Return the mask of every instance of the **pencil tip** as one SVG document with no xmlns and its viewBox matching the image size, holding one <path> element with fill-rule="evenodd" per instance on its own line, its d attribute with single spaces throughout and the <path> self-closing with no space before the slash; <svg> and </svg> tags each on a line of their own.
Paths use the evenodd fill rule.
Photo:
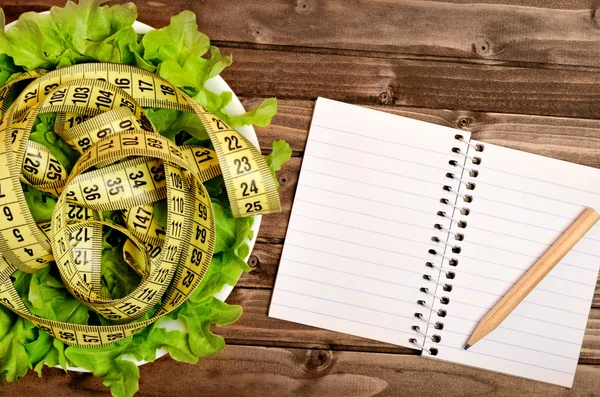
<svg viewBox="0 0 600 397">
<path fill-rule="evenodd" d="M 464 350 L 468 350 L 471 346 L 470 344 L 466 344 L 464 347 Z"/>
</svg>

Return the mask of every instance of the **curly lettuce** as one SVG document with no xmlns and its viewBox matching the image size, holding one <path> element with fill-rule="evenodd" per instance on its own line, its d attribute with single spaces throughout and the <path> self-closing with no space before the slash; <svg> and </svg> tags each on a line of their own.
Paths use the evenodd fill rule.
<svg viewBox="0 0 600 397">
<path fill-rule="evenodd" d="M 0 29 L 0 86 L 24 72 L 39 68 L 51 70 L 83 62 L 111 62 L 133 65 L 155 72 L 191 95 L 197 102 L 235 127 L 248 124 L 267 126 L 278 109 L 275 98 L 268 98 L 257 108 L 240 115 L 228 115 L 224 109 L 232 100 L 231 92 L 215 93 L 206 88 L 207 81 L 222 72 L 232 61 L 231 56 L 223 55 L 197 27 L 195 14 L 187 10 L 171 18 L 170 25 L 139 36 L 131 26 L 138 16 L 134 3 L 103 7 L 104 0 L 80 0 L 77 4 L 70 1 L 63 7 L 52 7 L 49 14 L 23 13 L 16 24 L 7 30 Z M 64 345 L 0 305 L 0 383 L 17 381 L 32 368 L 41 376 L 42 365 L 85 368 L 101 378 L 114 396 L 133 396 L 138 390 L 139 368 L 125 357 L 148 361 L 155 361 L 157 349 L 166 348 L 173 359 L 191 363 L 222 351 L 225 342 L 222 337 L 211 332 L 211 325 L 223 326 L 236 321 L 241 314 L 241 307 L 224 303 L 213 297 L 225 284 L 234 285 L 241 272 L 250 270 L 244 260 L 249 254 L 248 239 L 252 238 L 252 218 L 233 218 L 222 179 L 218 177 L 205 183 L 212 200 L 216 219 L 216 250 L 209 271 L 193 295 L 177 310 L 169 314 L 168 319 L 181 321 L 188 327 L 185 332 L 168 330 L 161 326 L 162 319 L 120 342 L 99 348 L 81 348 Z M 17 271 L 12 277 L 15 287 L 29 309 L 40 317 L 81 324 L 105 324 L 106 320 L 69 295 L 54 265 L 32 275 Z M 123 238 L 113 231 L 104 234 L 102 254 L 102 293 L 112 297 L 125 296 L 139 283 L 139 277 L 124 261 L 122 256 Z M 160 133 L 177 144 L 210 144 L 206 131 L 195 115 L 167 109 L 145 109 Z M 54 131 L 54 114 L 39 115 L 34 125 L 31 139 L 45 146 L 69 169 L 79 157 Z M 49 220 L 57 199 L 31 187 L 23 185 L 27 202 L 35 221 Z M 283 141 L 276 141 L 267 160 L 273 174 L 291 157 L 291 148 Z M 102 213 L 103 219 L 120 222 L 118 214 Z M 166 217 L 165 206 L 156 204 L 157 217 Z M 0 21 L 4 26 L 4 14 L 0 11 Z"/>
</svg>

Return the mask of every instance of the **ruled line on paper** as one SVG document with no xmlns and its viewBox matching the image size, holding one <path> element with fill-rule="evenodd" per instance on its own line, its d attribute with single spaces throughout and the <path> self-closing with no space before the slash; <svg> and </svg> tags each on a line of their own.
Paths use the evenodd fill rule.
<svg viewBox="0 0 600 397">
<path fill-rule="evenodd" d="M 507 362 L 515 363 L 519 364 L 523 364 L 527 366 L 535 367 L 546 370 L 565 374 L 570 375 L 574 375 L 574 371 L 565 371 L 552 368 L 544 366 L 532 364 L 521 360 L 510 359 L 497 356 L 489 354 L 478 352 L 472 352 L 471 354 L 483 356 L 490 358 L 501 360 Z M 444 349 L 445 348 L 456 350 L 465 350 L 459 347 L 451 346 L 444 345 Z M 551 381 L 546 381 L 549 382 Z"/>
<path fill-rule="evenodd" d="M 322 266 L 302 261 L 287 258 L 282 260 L 288 261 L 303 266 L 308 266 L 334 272 L 358 277 L 390 284 L 400 287 L 407 288 L 414 288 L 414 285 L 409 285 L 374 277 L 367 276 L 361 274 L 337 269 L 326 266 Z M 551 308 L 558 311 L 561 311 L 576 315 L 583 316 L 587 318 L 588 314 L 570 310 L 566 310 L 543 304 L 530 299 L 525 301 L 522 303 L 537 306 Z M 453 286 L 457 288 L 464 288 L 464 289 L 489 295 L 497 296 L 496 294 L 476 288 L 469 287 L 455 283 Z M 399 272 L 412 273 L 421 276 L 424 271 L 412 271 L 394 267 L 393 269 Z M 586 299 L 566 295 L 558 293 L 558 295 L 575 299 L 584 300 Z M 558 292 L 553 291 L 543 291 L 551 294 L 555 294 Z M 524 318 L 534 319 L 534 318 L 526 316 L 521 316 Z M 478 306 L 470 303 L 463 303 L 472 306 Z M 310 281 L 319 283 L 319 280 L 308 280 Z M 334 286 L 334 284 L 328 284 L 328 286 Z M 292 275 L 288 274 L 286 275 L 292 277 Z M 309 279 L 303 279 L 306 281 Z"/>
<path fill-rule="evenodd" d="M 571 184 L 570 185 L 557 183 L 553 181 L 544 180 L 544 179 L 527 176 L 520 173 L 509 172 L 505 170 L 498 169 L 487 167 L 484 165 L 478 165 L 477 168 L 479 169 L 491 171 L 505 174 L 534 181 L 553 185 L 558 187 L 567 188 L 573 191 L 577 191 L 587 193 L 594 195 L 600 196 L 600 192 L 584 189 L 579 188 L 575 185 Z"/>
<path fill-rule="evenodd" d="M 466 274 L 470 275 L 500 282 L 505 283 L 509 285 L 514 285 L 515 283 L 503 278 L 494 277 L 483 274 L 461 270 L 461 274 Z M 553 278 L 562 281 L 576 284 L 594 288 L 596 287 L 596 285 L 578 281 L 550 275 L 545 278 Z M 547 290 L 538 287 L 537 290 L 556 294 L 562 296 L 575 299 L 586 300 L 585 298 L 581 298 L 576 296 L 565 294 L 557 291 Z M 512 269 L 522 270 L 516 267 L 510 267 Z M 521 274 L 525 274 L 525 272 L 521 271 Z"/>
<path fill-rule="evenodd" d="M 480 174 L 475 178 L 468 178 L 476 183 L 464 240 L 452 292 L 448 293 L 450 300 L 446 322 L 436 358 L 567 386 L 572 384 L 596 283 L 600 247 L 590 242 L 598 241 L 593 232 L 580 241 L 540 284 L 495 331 L 467 351 L 462 349 L 476 325 L 503 295 L 573 221 L 584 207 L 592 205 L 600 191 L 600 171 L 492 145 L 487 143 L 481 156 L 484 166 L 477 168 Z M 572 189 L 570 185 L 598 186 L 598 190 Z M 488 173 L 489 169 L 500 170 L 502 166 L 503 171 Z"/>
<path fill-rule="evenodd" d="M 397 117 L 370 110 L 374 117 L 366 119 L 355 112 L 340 119 L 334 102 L 318 99 L 313 117 L 275 286 L 269 315 L 281 318 L 414 348 L 408 339 L 413 336 L 421 344 L 424 339 L 410 328 L 416 320 L 413 314 L 421 308 L 417 303 L 420 298 L 432 304 L 432 299 L 419 292 L 428 260 L 439 265 L 441 259 L 427 252 L 437 246 L 430 238 L 435 234 L 434 223 L 441 223 L 448 227 L 448 221 L 435 216 L 441 205 L 440 198 L 452 195 L 442 189 L 448 173 L 455 168 L 448 163 L 459 156 L 451 151 L 456 142 L 449 128 L 430 125 L 429 136 L 422 135 L 423 130 L 398 128 Z M 402 317 L 397 317 L 393 327 L 380 323 L 382 312 L 401 311 Z M 401 338 L 389 334 L 383 329 L 359 327 L 362 322 L 402 330 Z M 457 182 L 449 181 L 449 186 L 457 187 Z M 331 313 L 338 318 L 326 319 Z M 401 305 L 393 310 L 388 305 Z"/>
<path fill-rule="evenodd" d="M 471 259 L 475 261 L 483 262 L 503 267 L 512 268 L 516 268 L 509 265 L 502 264 L 498 262 L 488 260 L 481 257 L 469 256 L 464 254 L 460 257 L 464 258 Z M 598 273 L 593 269 L 589 268 L 580 266 L 572 265 L 561 261 L 559 266 L 565 267 L 569 267 L 593 273 Z M 472 245 L 478 245 L 477 243 Z M 531 257 L 535 259 L 537 257 Z M 489 246 L 485 248 L 490 248 Z"/>
<path fill-rule="evenodd" d="M 392 269 L 401 270 L 420 275 L 425 271 L 428 269 L 423 265 L 423 269 L 412 271 L 404 269 L 399 269 L 398 267 L 384 264 L 372 261 L 368 261 L 352 257 L 329 252 L 299 245 L 289 244 L 289 246 L 315 252 L 347 259 L 368 264 Z M 482 274 L 461 270 L 460 273 L 470 275 L 500 282 L 510 285 L 514 285 L 515 283 L 507 280 L 486 275 L 487 274 Z M 570 298 L 587 301 L 587 298 L 583 298 L 556 291 L 537 287 L 538 291 L 546 292 L 565 297 Z M 555 278 L 561 281 L 570 282 L 594 288 L 595 290 L 595 285 L 583 283 L 559 277 L 549 275 L 548 278 Z M 514 269 L 519 269 L 515 267 L 510 267 Z M 423 258 L 425 261 L 427 258 Z"/>
<path fill-rule="evenodd" d="M 362 212 L 349 210 L 344 208 L 329 205 L 308 200 L 300 199 L 296 199 L 296 201 L 305 203 L 324 207 L 338 211 L 341 211 L 377 219 L 383 220 L 400 224 L 407 226 L 419 228 L 432 231 L 436 230 L 435 228 L 431 227 L 424 226 L 419 224 L 404 222 L 393 219 L 382 217 Z"/>
<path fill-rule="evenodd" d="M 402 141 L 385 140 L 374 136 L 360 134 L 358 133 L 326 126 L 312 123 L 311 128 L 315 127 L 327 129 L 333 131 L 340 132 L 345 134 L 358 136 L 364 138 L 385 143 L 390 143 L 396 145 L 402 146 L 407 148 L 425 151 L 437 154 L 445 155 L 449 154 L 446 152 L 433 150 L 428 147 L 410 145 Z"/>
<path fill-rule="evenodd" d="M 401 333 L 403 334 L 412 336 L 414 334 L 405 331 L 399 330 L 394 328 L 384 327 L 375 324 L 358 321 L 357 320 L 339 316 L 335 316 L 330 314 L 327 314 L 320 312 L 308 310 L 304 308 L 286 305 L 279 303 L 272 303 L 272 305 L 302 311 L 327 317 L 339 319 L 351 322 L 387 330 Z"/>
<path fill-rule="evenodd" d="M 392 250 L 365 244 L 362 244 L 349 240 L 340 239 L 335 237 L 310 232 L 302 231 L 303 230 L 289 228 L 288 230 L 300 233 L 316 236 L 322 238 L 333 240 L 340 242 L 348 243 L 353 245 L 357 245 L 362 247 L 369 248 L 380 251 L 383 251 L 415 259 L 422 261 L 426 261 L 428 259 L 423 255 L 422 257 L 418 256 L 405 254 L 401 251 Z"/>
<path fill-rule="evenodd" d="M 357 199 L 367 201 L 374 203 L 388 205 L 397 208 L 405 209 L 410 211 L 419 212 L 419 213 L 431 215 L 430 211 L 417 209 L 391 203 L 382 201 L 369 199 L 355 195 L 339 192 L 330 189 L 326 189 L 321 187 L 308 185 L 305 185 L 302 187 L 318 190 L 343 196 Z"/>
<path fill-rule="evenodd" d="M 299 217 L 343 227 L 350 228 L 380 235 L 424 245 L 431 246 L 431 242 L 425 243 L 425 242 L 412 239 L 389 233 L 382 233 L 374 230 L 359 228 L 355 226 L 331 221 L 325 219 L 312 217 L 301 214 L 295 214 Z M 536 259 L 536 256 L 530 255 L 500 247 L 472 242 L 471 244 L 493 249 L 499 249 L 499 250 Z M 481 258 L 474 258 L 467 256 L 463 256 L 463 257 L 494 264 L 501 267 L 504 267 L 522 271 L 522 268 L 500 263 L 494 262 Z M 546 277 L 549 277 L 590 287 L 595 287 L 595 283 L 589 283 L 573 280 L 571 280 L 561 277 L 550 275 Z M 558 266 L 563 266 L 572 267 L 593 272 L 593 270 L 573 265 L 563 261 L 561 261 Z M 481 277 L 507 282 L 507 280 L 489 277 L 480 274 L 472 273 Z M 411 224 L 400 222 L 404 225 L 414 227 L 419 227 L 418 225 Z M 299 232 L 305 232 L 297 229 L 290 229 Z M 298 200 L 308 203 L 313 203 L 305 200 Z M 356 214 L 368 216 L 368 214 L 360 213 Z M 600 255 L 589 254 L 589 255 L 599 257 Z M 380 217 L 376 217 L 388 221 L 392 221 Z M 428 230 L 431 228 L 420 227 Z M 461 258 L 458 254 L 457 258 Z"/>
<path fill-rule="evenodd" d="M 573 326 L 567 325 L 553 321 L 538 318 L 529 316 L 523 315 L 513 312 L 511 316 L 539 322 L 552 325 L 568 328 L 579 331 L 581 331 L 581 328 Z M 458 299 L 453 299 L 452 302 L 454 304 L 458 303 L 464 306 L 483 309 L 487 312 L 492 308 L 488 305 L 481 305 L 466 301 L 456 300 Z M 471 320 L 477 322 L 483 317 L 479 315 L 480 316 L 474 317 L 478 320 Z M 498 298 L 502 298 L 499 295 Z"/>
<path fill-rule="evenodd" d="M 451 129 L 327 100 L 319 99 L 315 108 L 270 309 L 270 316 L 409 347 L 408 337 L 424 344 L 426 339 L 410 330 L 418 322 L 413 313 L 426 310 L 415 303 L 419 298 L 435 306 L 430 321 L 445 322 L 440 345 L 425 343 L 426 348 L 438 346 L 440 359 L 568 386 L 572 381 L 583 336 L 600 256 L 600 227 L 581 241 L 512 315 L 490 336 L 490 340 L 465 353 L 461 344 L 478 321 L 531 264 L 563 231 L 570 218 L 591 198 L 600 195 L 600 183 L 583 184 L 569 193 L 567 175 L 578 169 L 564 163 L 545 163 L 522 172 L 512 164 L 512 154 L 504 154 L 492 162 L 496 146 L 486 144 L 480 171 L 480 178 L 472 179 L 476 186 L 473 203 L 465 204 L 472 212 L 467 216 L 456 215 L 468 221 L 464 241 L 447 243 L 461 246 L 461 253 L 447 253 L 459 259 L 454 278 L 436 281 L 453 285 L 452 291 L 442 293 L 450 298 L 450 305 L 444 305 L 419 291 L 420 287 L 434 284 L 422 279 L 426 260 L 442 265 L 441 257 L 429 255 L 428 250 L 443 246 L 430 240 L 439 233 L 432 225 L 448 220 L 436 216 L 437 211 L 445 210 L 439 198 L 455 196 L 441 190 L 445 183 L 457 190 L 460 182 L 446 178 L 446 172 L 458 172 L 448 162 L 458 157 L 450 150 L 457 144 Z M 570 169 L 547 181 L 542 170 Z M 593 178 L 593 170 L 585 169 L 581 178 Z M 435 317 L 439 308 L 447 309 L 447 317 Z M 468 143 L 471 134 L 461 131 Z"/>
<path fill-rule="evenodd" d="M 386 232 L 381 232 L 364 228 L 358 227 L 354 225 L 349 225 L 337 222 L 333 222 L 326 219 L 319 218 L 307 216 L 302 214 L 296 214 L 296 216 L 314 221 L 320 222 L 327 223 L 331 225 L 339 226 L 352 229 L 375 234 L 395 239 L 402 240 L 413 243 L 425 245 L 429 247 L 432 243 L 409 238 L 394 233 Z M 291 229 L 300 232 L 305 232 L 295 229 Z"/>
<path fill-rule="evenodd" d="M 579 355 L 573 356 L 567 356 L 550 352 L 546 350 L 546 351 L 538 349 L 534 349 L 527 346 L 519 345 L 506 342 L 498 340 L 496 340 L 492 337 L 488 337 L 487 341 L 501 345 L 513 347 L 520 349 L 537 353 L 540 353 L 551 356 L 565 359 L 570 360 L 578 361 Z M 451 333 L 463 336 L 469 337 L 471 334 L 466 334 L 459 332 L 452 331 L 451 329 L 447 329 L 444 331 Z M 541 337 L 543 335 L 535 335 Z"/>
<path fill-rule="evenodd" d="M 540 229 L 554 232 L 559 233 L 564 232 L 558 229 L 549 228 L 537 225 L 506 217 L 503 217 L 497 214 L 490 214 L 479 210 L 476 214 L 479 216 L 485 216 L 494 219 L 508 221 L 520 225 L 528 226 Z M 581 239 L 584 240 L 600 242 L 600 240 L 592 238 L 586 236 Z M 598 228 L 597 224 L 594 228 Z M 551 242 L 546 244 L 551 245 Z M 484 229 L 479 229 L 482 230 Z"/>
<path fill-rule="evenodd" d="M 447 169 L 445 168 L 434 166 L 433 165 L 415 161 L 409 161 L 405 159 L 397 157 L 391 156 L 382 155 L 381 153 L 377 153 L 366 151 L 362 149 L 358 149 L 323 141 L 313 140 L 310 142 L 322 144 L 334 147 L 340 149 L 350 150 L 356 152 L 360 153 L 362 155 L 366 154 L 375 156 L 379 158 L 384 158 L 393 160 L 408 164 L 429 168 L 442 171 L 447 171 Z M 313 155 L 310 155 L 310 157 L 318 158 L 329 161 L 337 161 L 332 159 Z M 351 163 L 344 163 L 342 164 L 356 165 Z M 365 167 L 367 169 L 371 169 L 366 167 Z"/>
<path fill-rule="evenodd" d="M 338 253 L 334 253 L 322 250 L 318 250 L 310 247 L 307 247 L 290 243 L 288 246 L 292 247 L 299 248 L 323 254 L 334 256 L 364 263 L 384 267 L 389 269 L 398 270 L 407 270 L 403 269 L 399 269 L 398 267 L 372 261 L 368 261 L 348 256 L 342 255 Z M 414 274 L 422 275 L 424 273 L 421 271 L 415 271 Z M 418 257 L 417 257 L 417 259 L 423 259 Z M 288 260 L 290 259 L 285 259 Z"/>
<path fill-rule="evenodd" d="M 502 236 L 512 238 L 517 238 L 520 240 L 529 242 L 542 245 L 542 246 L 549 247 L 553 244 L 541 241 L 527 238 L 520 236 L 517 237 L 513 234 L 507 233 L 503 233 L 503 232 L 479 227 L 469 226 L 473 230 L 477 230 Z M 571 252 L 575 252 L 584 254 L 588 254 L 582 250 L 572 249 Z M 599 242 L 600 240 L 594 240 Z M 594 239 L 587 239 L 592 240 Z"/>
<path fill-rule="evenodd" d="M 543 334 L 539 333 L 533 333 L 525 331 L 521 329 L 512 328 L 504 325 L 501 325 L 497 328 L 517 333 L 524 334 L 550 340 L 561 343 L 568 344 L 576 346 L 579 346 L 579 343 L 568 340 L 553 338 Z M 473 323 L 478 323 L 480 319 L 471 319 L 462 317 L 458 315 L 453 315 L 453 318 L 460 320 L 467 321 Z"/>
<path fill-rule="evenodd" d="M 375 277 L 368 276 L 357 273 L 345 271 L 324 266 L 321 266 L 305 262 L 289 259 L 284 259 L 287 261 L 304 266 L 308 266 L 325 270 L 337 273 L 340 273 L 353 276 L 394 285 L 400 287 L 413 289 L 415 285 L 409 285 L 393 281 L 383 279 Z M 408 272 L 417 274 L 422 276 L 422 272 L 413 272 L 397 268 L 394 268 L 400 272 Z M 333 284 L 326 284 L 331 286 Z M 408 303 L 414 303 L 413 301 Z M 288 274 L 287 276 L 292 276 Z M 309 281 L 314 281 L 313 279 Z"/>
<path fill-rule="evenodd" d="M 415 165 L 437 169 L 443 171 L 447 169 L 433 166 L 432 165 L 419 162 L 412 162 L 401 158 L 390 156 L 386 156 L 380 153 L 369 152 L 359 148 L 354 148 L 315 139 L 311 142 L 323 144 L 343 149 L 359 152 L 362 154 L 368 154 L 412 164 Z M 398 144 L 413 149 L 429 150 L 397 142 L 387 140 L 383 140 L 361 134 L 351 133 L 351 132 L 319 125 L 317 127 L 325 128 L 348 134 L 352 134 L 363 138 L 379 140 L 388 143 Z M 567 187 L 566 185 L 556 183 L 538 178 L 533 178 L 496 169 L 491 169 L 484 166 L 477 166 L 477 168 L 488 169 L 498 172 L 507 173 L 514 176 L 521 177 L 540 182 L 562 187 Z M 550 196 L 538 195 L 538 197 L 559 201 L 577 206 L 582 206 L 583 204 L 565 200 L 559 200 Z M 574 187 L 568 187 L 570 188 L 591 194 L 600 195 L 599 193 L 583 189 L 578 189 Z M 422 182 L 431 183 L 430 181 L 425 181 L 405 175 L 399 174 L 393 174 L 395 175 L 407 178 L 411 178 Z M 328 161 L 336 162 L 338 160 L 311 155 L 307 155 L 313 157 Z M 506 186 L 490 184 L 492 186 L 503 189 L 513 189 L 509 186 Z M 531 192 L 515 190 L 517 192 L 525 194 L 535 194 Z M 561 217 L 561 215 L 547 212 L 548 215 L 557 216 Z M 522 208 L 534 211 L 537 211 L 533 208 L 521 207 Z M 364 167 L 367 169 L 384 172 L 385 171 Z M 516 205 L 511 203 L 503 203 L 507 205 Z M 434 151 L 432 152 L 443 154 L 443 152 Z M 352 166 L 359 166 L 355 164 L 347 163 Z M 477 199 L 487 199 L 481 196 Z"/>
<path fill-rule="evenodd" d="M 370 307 L 352 304 L 342 301 L 325 298 L 321 296 L 313 295 L 302 292 L 294 291 L 293 290 L 281 289 L 281 291 L 294 294 L 326 301 L 348 306 L 354 307 L 380 313 L 394 316 L 399 317 L 413 321 L 414 316 L 410 316 L 404 315 L 398 313 L 385 311 L 377 309 Z"/>
<path fill-rule="evenodd" d="M 497 188 L 506 190 L 510 191 L 514 193 L 518 193 L 530 196 L 537 198 L 556 202 L 558 203 L 571 205 L 580 208 L 585 208 L 586 204 L 582 201 L 576 202 L 568 200 L 561 199 L 547 195 L 539 194 L 523 189 L 518 189 L 505 185 L 498 184 L 492 183 L 488 181 L 482 182 L 480 178 L 477 182 L 483 184 Z M 509 203 L 503 203 L 509 205 L 513 205 L 515 204 Z"/>
<path fill-rule="evenodd" d="M 383 189 L 415 196 L 417 197 L 429 199 L 439 201 L 439 197 L 429 196 L 413 192 L 408 191 L 403 189 L 399 189 L 388 186 L 383 186 L 375 184 L 370 183 L 365 181 L 360 181 L 355 179 L 343 177 L 322 172 L 315 171 L 310 169 L 306 169 L 302 171 L 315 174 L 342 180 L 359 184 L 371 187 L 375 187 Z M 435 185 L 439 186 L 438 184 Z"/>
<path fill-rule="evenodd" d="M 532 259 L 536 259 L 539 257 L 536 255 L 532 255 L 517 251 L 505 248 L 501 246 L 497 246 L 475 242 L 471 242 L 471 244 L 486 248 L 498 250 L 517 255 L 523 256 Z M 561 261 L 561 265 L 571 267 L 587 270 L 594 270 L 592 269 L 588 269 L 584 267 L 574 265 L 567 262 Z M 596 254 L 582 252 L 582 254 L 600 258 L 600 255 Z"/>
</svg>

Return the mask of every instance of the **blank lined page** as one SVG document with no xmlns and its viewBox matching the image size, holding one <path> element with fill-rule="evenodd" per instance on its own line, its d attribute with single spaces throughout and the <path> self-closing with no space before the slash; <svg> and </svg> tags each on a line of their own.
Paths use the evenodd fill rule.
<svg viewBox="0 0 600 397">
<path fill-rule="evenodd" d="M 480 171 L 476 178 L 466 178 L 476 184 L 468 216 L 462 217 L 467 221 L 461 253 L 455 256 L 459 261 L 452 284 L 452 291 L 443 293 L 450 298 L 443 330 L 437 332 L 442 338 L 441 343 L 428 343 L 427 347 L 437 347 L 439 352 L 436 358 L 570 387 L 572 385 L 596 283 L 600 260 L 600 226 L 596 225 L 496 330 L 465 352 L 463 347 L 477 324 L 496 303 L 588 206 L 597 208 L 600 201 L 600 170 L 483 143 L 485 151 L 476 154 L 482 158 L 481 165 L 466 164 Z M 435 308 L 443 306 L 438 301 Z"/>
<path fill-rule="evenodd" d="M 456 130 L 320 98 L 315 109 L 270 308 L 269 316 L 409 347 L 408 338 L 416 337 L 420 344 L 424 339 L 412 331 L 411 326 L 417 322 L 413 314 L 423 308 L 415 303 L 423 298 L 418 289 L 424 284 L 425 263 L 429 258 L 428 250 L 435 245 L 431 241 L 441 197 L 449 197 L 442 187 L 449 182 L 444 175 L 453 168 L 448 161 L 461 158 L 452 151 Z"/>
</svg>

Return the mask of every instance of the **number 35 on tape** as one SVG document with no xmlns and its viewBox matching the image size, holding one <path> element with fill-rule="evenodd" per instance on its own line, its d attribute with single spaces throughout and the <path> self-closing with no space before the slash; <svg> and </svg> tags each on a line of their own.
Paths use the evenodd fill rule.
<svg viewBox="0 0 600 397">
<path fill-rule="evenodd" d="M 261 154 L 247 139 L 167 81 L 147 71 L 125 65 L 95 63 L 78 65 L 49 72 L 38 70 L 22 74 L 0 90 L 0 108 L 2 117 L 0 147 L 0 164 L 7 164 L 7 169 L 0 174 L 0 303 L 66 344 L 88 347 L 100 346 L 121 340 L 179 307 L 194 291 L 207 272 L 215 247 L 215 221 L 210 199 L 202 183 L 222 173 L 234 216 L 239 217 L 280 211 L 280 204 L 274 180 Z M 50 263 L 55 263 L 67 289 L 73 296 L 110 321 L 113 325 L 93 326 L 37 317 L 29 311 L 13 286 L 10 277 L 17 270 L 34 273 Z M 141 277 L 141 283 L 128 295 L 115 299 L 103 295 L 101 285 L 102 236 L 107 228 L 114 228 L 126 237 L 123 252 L 124 259 Z M 146 107 L 172 109 L 196 114 L 206 129 L 213 147 L 177 146 L 159 134 L 144 111 Z M 48 148 L 28 139 L 37 116 L 42 113 L 56 113 L 55 133 L 81 155 L 70 171 Z M 55 195 L 57 201 L 51 219 L 35 222 L 28 208 L 23 190 L 32 188 Z M 165 199 L 167 207 L 166 228 L 157 223 L 154 203 Z M 135 322 L 158 306 L 147 320 Z M 19 94 L 16 90 L 24 81 L 29 83 Z"/>
</svg>

